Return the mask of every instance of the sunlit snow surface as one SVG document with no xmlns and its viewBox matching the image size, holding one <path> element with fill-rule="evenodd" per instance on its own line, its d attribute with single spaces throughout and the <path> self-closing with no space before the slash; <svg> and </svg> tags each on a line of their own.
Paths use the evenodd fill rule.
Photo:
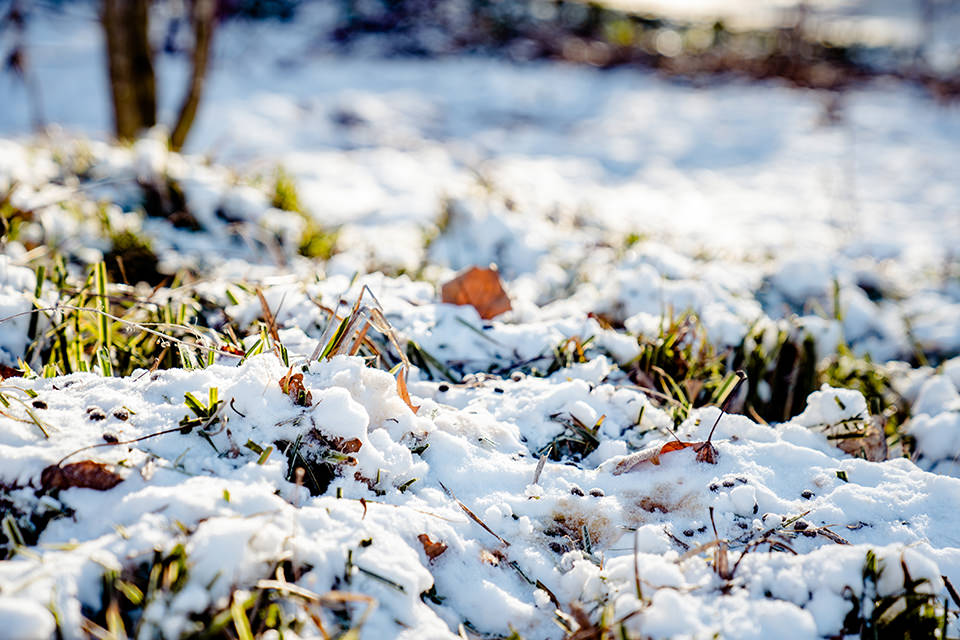
<svg viewBox="0 0 960 640">
<path fill-rule="evenodd" d="M 348 357 L 311 365 L 304 379 L 315 406 L 296 407 L 277 384 L 287 370 L 272 353 L 196 371 L 174 370 L 116 380 L 88 374 L 15 383 L 38 392 L 49 440 L 32 423 L 0 418 L 0 480 L 29 508 L 44 467 L 108 434 L 124 440 L 175 427 L 187 411 L 182 396 L 215 387 L 231 407 L 213 441 L 179 433 L 78 455 L 119 465 L 125 481 L 107 492 L 70 488 L 59 495 L 75 516 L 51 522 L 37 546 L 0 564 L 0 636 L 51 638 L 56 610 L 65 637 L 80 636 L 82 605 L 100 606 L 101 575 L 183 542 L 192 567 L 185 590 L 148 610 L 143 629 L 171 639 L 189 630 L 189 614 L 226 606 L 234 589 L 250 589 L 284 558 L 306 568 L 297 584 L 319 594 L 334 588 L 372 595 L 379 605 L 363 627 L 363 638 L 455 638 L 461 623 L 482 634 L 561 639 L 548 589 L 564 608 L 581 601 L 590 613 L 605 602 L 630 631 L 655 637 L 810 638 L 836 634 L 862 585 L 866 549 L 875 549 L 888 569 L 878 588 L 883 596 L 902 586 L 901 563 L 943 595 L 942 574 L 960 584 L 960 467 L 960 365 L 904 370 L 899 389 L 915 406 L 908 430 L 916 437 L 924 471 L 904 458 L 876 464 L 843 455 L 819 431 L 863 410 L 857 392 L 826 389 L 810 396 L 805 413 L 773 428 L 732 414 L 717 429 L 718 465 L 698 463 L 689 449 L 625 475 L 610 473 L 617 457 L 664 440 L 672 418 L 616 375 L 615 364 L 637 355 L 636 340 L 600 326 L 590 311 L 618 319 L 634 334 L 654 333 L 662 316 L 693 308 L 718 346 L 737 345 L 749 329 L 784 318 L 814 334 L 822 354 L 845 342 L 880 361 L 909 357 L 916 346 L 946 359 L 960 352 L 960 298 L 956 254 L 960 233 L 960 115 L 902 87 L 877 87 L 844 95 L 838 122 L 826 117 L 832 96 L 765 85 L 728 84 L 700 90 L 634 71 L 605 72 L 547 64 L 519 66 L 487 59 L 410 60 L 346 59 L 313 52 L 309 28 L 262 24 L 227 28 L 189 150 L 215 158 L 170 155 L 149 138 L 126 150 L 89 141 L 97 183 L 87 192 L 56 184 L 56 149 L 75 144 L 66 134 L 48 142 L 28 138 L 22 101 L 0 113 L 0 188 L 10 185 L 72 255 L 94 261 L 105 248 L 96 231 L 63 214 L 54 204 L 66 197 L 110 198 L 112 220 L 151 237 L 164 265 L 191 265 L 209 276 L 200 288 L 243 327 L 262 313 L 256 296 L 225 289 L 240 280 L 261 284 L 293 357 L 311 353 L 327 318 L 311 300 L 331 306 L 368 284 L 398 332 L 461 372 L 481 372 L 547 356 L 566 337 L 592 338 L 603 355 L 547 377 L 475 378 L 459 385 L 412 379 L 416 416 L 400 398 L 390 375 Z M 37 23 L 37 61 L 48 117 L 95 138 L 105 129 L 108 114 L 93 22 L 59 19 Z M 297 219 L 269 207 L 266 195 L 235 177 L 271 173 L 280 163 L 295 177 L 304 203 L 322 224 L 341 225 L 341 253 L 324 266 L 293 258 L 285 265 L 254 245 L 261 234 L 296 234 Z M 317 498 L 287 480 L 286 460 L 276 452 L 262 464 L 245 444 L 295 440 L 315 429 L 328 438 L 361 439 L 355 465 Z M 849 546 L 819 535 L 791 534 L 791 553 L 749 552 L 726 590 L 703 554 L 683 558 L 686 549 L 712 542 L 711 506 L 719 536 L 730 541 L 734 560 L 749 539 L 801 513 L 809 530 L 829 525 Z M 515 310 L 486 325 L 472 309 L 440 305 L 436 285 L 464 266 L 498 262 Z M 175 176 L 207 233 L 189 234 L 129 212 L 133 183 Z M 547 462 L 535 486 L 535 453 L 563 429 L 555 414 L 601 423 L 598 449 L 578 465 Z M 0 312 L 4 317 L 30 309 L 34 274 L 20 266 L 25 251 L 12 246 L 0 261 Z M 0 358 L 10 364 L 26 345 L 25 317 L 0 324 Z M 718 415 L 711 407 L 698 411 L 678 429 L 683 439 L 703 439 Z M 449 548 L 429 561 L 416 536 L 426 533 Z M 219 207 L 247 225 L 242 242 L 215 213 Z M 510 546 L 467 517 L 440 482 Z M 164 86 L 175 86 L 182 68 L 163 59 Z M 445 208 L 450 214 L 444 231 L 427 244 Z M 442 604 L 419 597 L 433 585 Z M 105 420 L 89 420 L 88 407 L 100 408 Z"/>
</svg>

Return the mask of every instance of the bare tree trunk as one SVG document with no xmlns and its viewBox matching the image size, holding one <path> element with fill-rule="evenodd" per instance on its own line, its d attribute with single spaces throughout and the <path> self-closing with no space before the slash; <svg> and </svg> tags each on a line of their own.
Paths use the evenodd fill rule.
<svg viewBox="0 0 960 640">
<path fill-rule="evenodd" d="M 13 34 L 13 44 L 8 53 L 4 52 L 4 68 L 11 71 L 21 79 L 27 92 L 27 98 L 34 130 L 39 133 L 44 129 L 45 125 L 39 81 L 30 66 L 27 50 L 26 29 L 27 15 L 19 0 L 13 0 L 7 12 L 0 20 L 0 36 L 8 23 Z"/>
<path fill-rule="evenodd" d="M 190 81 L 174 128 L 170 138 L 170 145 L 173 150 L 180 151 L 194 120 L 200 99 L 207 70 L 215 21 L 216 7 L 216 0 L 192 0 L 192 22 L 194 29 L 194 43 Z"/>
<path fill-rule="evenodd" d="M 102 19 L 105 33 L 109 75 L 114 114 L 115 132 L 119 139 L 133 139 L 144 129 L 150 128 L 156 124 L 156 85 L 148 32 L 149 0 L 104 0 Z"/>
</svg>

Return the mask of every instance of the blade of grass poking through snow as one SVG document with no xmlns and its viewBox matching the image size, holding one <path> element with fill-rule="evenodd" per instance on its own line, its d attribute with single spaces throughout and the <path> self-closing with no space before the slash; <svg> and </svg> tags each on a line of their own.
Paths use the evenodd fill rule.
<svg viewBox="0 0 960 640">
<path fill-rule="evenodd" d="M 45 266 L 41 264 L 37 267 L 36 274 L 36 283 L 34 291 L 34 296 L 35 304 L 38 306 L 44 283 L 45 273 Z M 38 314 L 31 314 L 27 335 L 29 342 L 35 340 L 37 331 L 38 321 Z"/>
<path fill-rule="evenodd" d="M 739 384 L 740 377 L 735 372 L 731 372 L 726 375 L 721 383 L 714 392 L 711 401 L 714 404 L 721 405 L 725 405 L 727 400 L 731 395 L 735 384 Z"/>
<path fill-rule="evenodd" d="M 254 640 L 254 638 L 246 612 L 245 604 L 240 600 L 239 591 L 234 591 L 230 609 L 231 615 L 239 640 Z"/>
<path fill-rule="evenodd" d="M 199 417 L 206 417 L 207 413 L 207 409 L 191 392 L 187 392 L 184 394 L 185 398 L 185 405 Z"/>
<path fill-rule="evenodd" d="M 109 309 L 109 302 L 107 296 L 107 279 L 105 261 L 100 261 L 95 266 L 95 286 L 97 297 L 97 309 L 101 312 L 99 315 L 98 332 L 98 339 L 102 345 L 106 345 L 108 348 L 111 343 L 110 326 L 108 315 Z"/>
<path fill-rule="evenodd" d="M 112 377 L 113 375 L 112 363 L 111 363 L 108 349 L 105 344 L 97 350 L 97 356 L 101 371 L 101 375 L 105 377 Z"/>
<path fill-rule="evenodd" d="M 262 338 L 258 338 L 258 339 L 251 348 L 247 350 L 240 360 L 239 364 L 241 365 L 249 358 L 253 356 L 257 355 L 262 352 L 263 348 L 263 342 Z"/>
</svg>

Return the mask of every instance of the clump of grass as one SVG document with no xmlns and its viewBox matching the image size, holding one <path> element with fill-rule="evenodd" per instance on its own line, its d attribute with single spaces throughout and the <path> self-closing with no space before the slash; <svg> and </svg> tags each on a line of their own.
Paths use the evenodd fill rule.
<svg viewBox="0 0 960 640">
<path fill-rule="evenodd" d="M 595 424 L 587 425 L 571 414 L 554 414 L 549 417 L 564 426 L 563 430 L 549 442 L 536 452 L 537 456 L 548 455 L 552 460 L 557 461 L 566 459 L 579 460 L 593 452 L 600 444 L 598 432 L 606 416 L 601 416 Z"/>
<path fill-rule="evenodd" d="M 58 491 L 35 493 L 17 485 L 0 485 L 0 513 L 4 514 L 0 520 L 0 560 L 7 560 L 26 548 L 36 545 L 44 529 L 55 519 L 73 516 L 73 510 L 64 506 L 55 499 L 54 494 Z"/>
<path fill-rule="evenodd" d="M 893 387 L 889 374 L 883 366 L 873 362 L 869 355 L 861 358 L 856 357 L 847 347 L 841 346 L 835 355 L 830 356 L 821 362 L 818 368 L 818 380 L 836 387 L 855 389 L 864 394 L 870 414 L 884 416 L 886 424 L 885 429 L 888 436 L 892 439 L 900 438 L 900 428 L 909 417 L 909 407 L 907 402 Z"/>
<path fill-rule="evenodd" d="M 878 594 L 878 583 L 886 568 L 873 551 L 868 550 L 862 571 L 862 593 L 858 598 L 848 586 L 845 595 L 852 605 L 844 621 L 843 634 L 857 634 L 863 640 L 874 640 L 880 638 L 897 638 L 910 639 L 946 637 L 948 610 L 948 602 L 939 600 L 935 595 L 919 588 L 928 583 L 927 578 L 913 579 L 902 557 L 900 563 L 904 578 L 902 589 L 893 594 L 882 596 Z"/>
<path fill-rule="evenodd" d="M 743 404 L 746 413 L 765 422 L 776 422 L 785 421 L 802 412 L 805 407 L 807 396 L 821 386 L 821 378 L 818 374 L 818 356 L 813 338 L 807 334 L 799 334 L 790 331 L 785 327 L 779 326 L 775 328 L 762 328 L 751 331 L 733 354 L 733 366 L 745 370 L 750 381 Z M 764 334 L 769 331 L 777 331 L 772 341 Z"/>
<path fill-rule="evenodd" d="M 274 208 L 303 214 L 306 213 L 301 204 L 297 188 L 293 177 L 281 166 L 276 169 L 274 182 L 274 186 L 271 204 Z"/>
<path fill-rule="evenodd" d="M 634 360 L 621 366 L 635 383 L 670 402 L 675 422 L 679 423 L 687 417 L 691 408 L 721 401 L 720 394 L 734 382 L 736 367 L 728 368 L 723 364 L 727 354 L 717 352 L 708 339 L 705 329 L 696 314 L 688 312 L 677 316 L 672 316 L 663 320 L 656 337 L 637 336 L 642 351 Z"/>
<path fill-rule="evenodd" d="M 165 218 L 173 227 L 192 231 L 202 231 L 203 227 L 187 206 L 186 198 L 182 189 L 177 181 L 170 176 L 166 176 L 159 183 L 139 181 L 142 192 L 141 206 L 147 216 Z"/>
<path fill-rule="evenodd" d="M 129 230 L 124 230 L 110 235 L 111 249 L 103 256 L 111 281 L 133 284 L 143 281 L 151 285 L 156 285 L 160 283 L 167 277 L 157 271 L 158 259 L 148 239 Z"/>
<path fill-rule="evenodd" d="M 106 570 L 102 576 L 101 600 L 98 607 L 87 607 L 83 609 L 85 631 L 94 637 L 110 637 L 117 638 L 150 636 L 160 631 L 143 613 L 152 605 L 167 605 L 185 588 L 190 578 L 190 563 L 184 544 L 178 543 L 168 551 L 155 550 L 150 559 L 119 570 Z M 191 614 L 189 624 L 179 636 L 186 640 L 245 638 L 260 638 L 267 634 L 295 633 L 304 629 L 306 621 L 312 618 L 316 626 L 318 619 L 310 613 L 311 598 L 321 598 L 293 584 L 299 575 L 310 569 L 309 565 L 294 566 L 289 560 L 277 564 L 271 580 L 262 580 L 250 590 L 235 590 L 224 607 L 211 607 L 202 612 Z"/>
<path fill-rule="evenodd" d="M 337 242 L 339 234 L 337 230 L 326 229 L 320 224 L 315 219 L 303 206 L 293 177 L 282 167 L 278 167 L 275 173 L 274 184 L 271 205 L 275 208 L 300 214 L 303 220 L 303 226 L 297 248 L 299 254 L 309 258 L 326 260 L 336 253 Z"/>
<path fill-rule="evenodd" d="M 103 375 L 127 376 L 137 369 L 163 369 L 181 366 L 192 368 L 212 364 L 218 354 L 242 357 L 243 351 L 235 348 L 236 339 L 222 334 L 207 325 L 203 300 L 179 292 L 175 298 L 168 290 L 143 291 L 111 283 L 106 262 L 97 263 L 88 271 L 84 280 L 76 280 L 70 276 L 64 259 L 56 256 L 50 268 L 38 267 L 36 296 L 43 290 L 57 294 L 54 306 L 34 309 L 33 314 L 47 318 L 44 327 L 32 322 L 29 336 L 32 341 L 25 354 L 25 362 L 48 376 L 93 370 L 96 364 Z M 180 285 L 179 276 L 173 279 L 172 286 Z"/>
<path fill-rule="evenodd" d="M 17 183 L 13 183 L 4 192 L 0 193 L 0 227 L 0 247 L 8 243 L 19 240 L 23 226 L 33 220 L 33 212 L 19 208 L 12 203 L 12 197 L 17 187 Z"/>
<path fill-rule="evenodd" d="M 337 252 L 337 244 L 339 236 L 338 230 L 329 230 L 324 228 L 311 217 L 305 216 L 305 223 L 298 246 L 298 253 L 309 258 L 327 260 Z"/>
</svg>

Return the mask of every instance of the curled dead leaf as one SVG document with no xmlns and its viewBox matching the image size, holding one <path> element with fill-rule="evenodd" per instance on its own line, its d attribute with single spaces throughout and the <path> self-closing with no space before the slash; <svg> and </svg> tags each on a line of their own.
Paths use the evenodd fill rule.
<svg viewBox="0 0 960 640">
<path fill-rule="evenodd" d="M 425 553 L 431 561 L 443 553 L 448 549 L 447 545 L 440 541 L 434 541 L 426 534 L 420 534 L 417 537 L 423 547 Z"/>
<path fill-rule="evenodd" d="M 712 464 L 717 464 L 719 453 L 709 440 L 699 444 L 699 446 L 695 447 L 697 461 Z"/>
<path fill-rule="evenodd" d="M 397 377 L 397 386 L 398 394 L 415 415 L 421 407 L 413 404 L 409 395 L 406 383 L 407 369 L 406 365 L 403 365 L 398 372 Z"/>
<path fill-rule="evenodd" d="M 111 489 L 124 479 L 105 464 L 86 460 L 61 466 L 53 465 L 46 467 L 41 474 L 41 484 L 44 489 L 88 488 L 103 491 Z"/>
<path fill-rule="evenodd" d="M 363 442 L 358 438 L 343 441 L 338 448 L 338 450 L 344 453 L 355 453 L 361 449 Z"/>
<path fill-rule="evenodd" d="M 473 267 L 452 280 L 444 284 L 441 290 L 442 302 L 459 305 L 472 305 L 483 319 L 489 319 L 512 309 L 509 299 L 502 285 L 498 272 L 494 269 Z"/>
<path fill-rule="evenodd" d="M 308 407 L 312 405 L 312 395 L 310 391 L 306 389 L 303 383 L 303 373 L 298 373 L 294 374 L 288 370 L 288 374 L 279 380 L 279 384 L 283 392 L 290 397 L 294 404 L 301 406 Z"/>
<path fill-rule="evenodd" d="M 612 474 L 617 475 L 633 471 L 645 464 L 661 465 L 661 456 L 667 453 L 693 447 L 696 452 L 697 461 L 716 465 L 719 454 L 710 441 L 688 442 L 674 440 L 661 445 L 654 446 L 626 456 L 620 459 L 613 467 Z"/>
</svg>

